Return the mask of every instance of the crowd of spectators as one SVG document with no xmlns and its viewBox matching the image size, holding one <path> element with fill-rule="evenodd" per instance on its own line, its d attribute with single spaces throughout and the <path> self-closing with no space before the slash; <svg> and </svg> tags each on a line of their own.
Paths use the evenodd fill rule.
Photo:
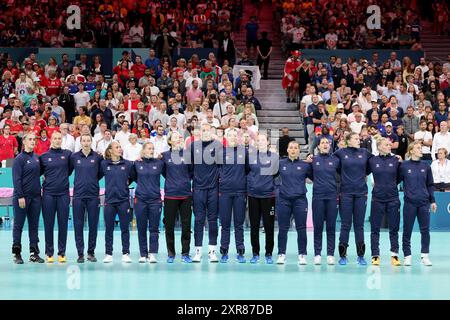
<svg viewBox="0 0 450 320">
<path fill-rule="evenodd" d="M 257 110 L 262 108 L 254 94 L 250 75 L 243 71 L 235 79 L 227 62 L 219 67 L 216 57 L 213 52 L 203 62 L 195 55 L 187 61 L 181 58 L 172 65 L 169 59 L 159 59 L 154 49 L 149 49 L 149 56 L 132 59 L 128 52 L 124 52 L 116 67 L 111 81 L 106 81 L 101 71 L 101 57 L 95 57 L 91 64 L 82 56 L 76 65 L 64 54 L 60 65 L 52 58 L 47 65 L 40 65 L 34 53 L 19 63 L 9 56 L 2 59 L 0 88 L 0 161 L 12 158 L 21 150 L 21 138 L 25 132 L 34 131 L 38 140 L 35 151 L 39 155 L 49 150 L 49 139 L 54 131 L 61 131 L 63 138 L 63 148 L 78 152 L 80 148 L 79 134 L 89 133 L 94 137 L 92 147 L 101 155 L 112 140 L 120 141 L 126 159 L 135 160 L 143 143 L 150 140 L 154 143 L 156 154 L 168 150 L 168 136 L 175 130 L 184 136 L 186 145 L 201 137 L 199 128 L 202 123 L 212 124 L 215 137 L 225 144 L 224 134 L 231 130 L 236 130 L 241 143 L 247 146 L 255 141 L 258 128 Z"/>
<path fill-rule="evenodd" d="M 301 64 L 299 77 L 300 109 L 304 117 L 305 133 L 310 153 L 315 153 L 320 137 L 328 137 L 335 150 L 344 146 L 344 137 L 351 132 L 360 133 L 361 145 L 377 155 L 377 140 L 381 137 L 387 137 L 391 142 L 394 153 L 404 158 L 408 144 L 413 141 L 421 141 L 423 145 L 423 159 L 429 161 L 442 159 L 442 169 L 437 171 L 437 164 L 434 165 L 435 181 L 450 183 L 450 166 L 445 174 L 446 159 L 450 151 L 450 53 L 446 63 L 442 64 L 421 58 L 416 66 L 409 57 L 404 57 L 401 62 L 397 57 L 396 52 L 392 52 L 388 61 L 378 61 L 378 52 L 374 52 L 370 59 L 342 61 L 339 57 L 332 56 L 328 61 L 317 62 L 312 59 L 304 59 Z"/>
<path fill-rule="evenodd" d="M 209 1 L 203 0 L 188 1 L 174 0 L 140 0 L 136 1 L 128 0 L 104 0 L 100 1 L 88 0 L 69 1 L 57 0 L 5 0 L 0 3 L 0 46 L 7 47 L 82 47 L 86 48 L 97 47 L 152 47 L 160 51 L 168 51 L 165 40 L 168 40 L 170 47 L 177 46 L 194 48 L 201 47 L 208 48 L 219 47 L 219 40 L 235 31 L 239 30 L 242 16 L 242 0 Z M 68 6 L 73 4 L 79 6 L 81 10 L 81 29 L 70 30 L 65 23 L 71 15 L 67 13 Z"/>
<path fill-rule="evenodd" d="M 421 20 L 420 13 L 410 6 L 410 1 L 399 0 L 389 1 L 374 0 L 369 2 L 361 1 L 323 1 L 301 0 L 285 0 L 277 2 L 277 17 L 280 23 L 280 28 L 283 38 L 283 47 L 286 52 L 303 48 L 310 49 L 370 49 L 374 48 L 395 49 L 408 49 L 417 50 L 421 49 L 420 39 L 421 29 Z M 380 6 L 381 20 L 381 26 L 377 29 L 368 29 L 367 20 L 370 15 L 366 13 L 367 7 L 373 4 Z M 448 19 L 447 15 L 441 19 Z M 447 5 L 442 3 L 442 7 Z"/>
</svg>

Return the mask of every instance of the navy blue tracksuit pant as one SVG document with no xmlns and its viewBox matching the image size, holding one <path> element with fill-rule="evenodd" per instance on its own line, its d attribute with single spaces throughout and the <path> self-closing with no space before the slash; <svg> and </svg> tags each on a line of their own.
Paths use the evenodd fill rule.
<svg viewBox="0 0 450 320">
<path fill-rule="evenodd" d="M 322 241 L 324 224 L 326 220 L 327 247 L 327 256 L 334 256 L 335 246 L 335 241 L 336 223 L 338 208 L 337 199 L 315 199 L 313 196 L 312 203 L 313 222 L 314 230 L 314 255 L 321 255 L 322 247 Z"/>
<path fill-rule="evenodd" d="M 371 228 L 371 248 L 372 256 L 380 256 L 379 247 L 380 229 L 383 216 L 386 214 L 388 219 L 389 233 L 391 247 L 390 252 L 398 254 L 399 250 L 399 245 L 398 236 L 400 220 L 400 201 L 397 199 L 392 201 L 386 202 L 376 201 L 378 200 L 372 200 L 371 205 L 371 214 L 370 218 Z"/>
<path fill-rule="evenodd" d="M 238 253 L 242 254 L 245 252 L 244 239 L 244 225 L 246 209 L 246 194 L 233 194 L 221 193 L 219 196 L 219 216 L 221 224 L 221 241 L 220 250 L 221 254 L 227 254 L 228 252 L 230 241 L 230 234 L 231 220 L 233 215 L 236 248 Z"/>
<path fill-rule="evenodd" d="M 68 224 L 69 212 L 70 198 L 68 194 L 62 195 L 49 195 L 44 192 L 42 202 L 42 210 L 44 222 L 46 247 L 45 252 L 47 256 L 54 256 L 54 230 L 55 218 L 57 215 L 58 223 L 58 255 L 65 255 L 67 239 Z"/>
<path fill-rule="evenodd" d="M 278 237 L 278 248 L 279 254 L 286 254 L 287 237 L 291 221 L 291 216 L 294 216 L 297 235 L 298 253 L 302 255 L 307 255 L 307 239 L 306 224 L 307 220 L 308 204 L 306 196 L 287 199 L 280 197 L 276 198 L 277 204 L 276 214 L 278 219 L 279 230 Z"/>
<path fill-rule="evenodd" d="M 84 225 L 85 215 L 87 211 L 89 229 L 88 240 L 88 247 L 87 254 L 94 254 L 95 252 L 97 236 L 99 217 L 99 205 L 100 201 L 98 197 L 92 197 L 90 198 L 73 198 L 73 202 L 72 204 L 73 208 L 74 230 L 76 247 L 79 256 L 84 255 Z"/>
<path fill-rule="evenodd" d="M 340 204 L 339 208 L 341 220 L 341 227 L 339 241 L 342 245 L 348 246 L 350 230 L 353 222 L 353 226 L 355 235 L 355 241 L 357 246 L 364 243 L 364 224 L 365 214 L 367 202 L 367 195 L 354 195 L 342 194 L 340 198 Z"/>
<path fill-rule="evenodd" d="M 197 189 L 193 191 L 193 207 L 195 219 L 194 224 L 194 229 L 195 247 L 201 247 L 203 242 L 203 235 L 206 217 L 208 221 L 209 241 L 209 245 L 213 246 L 217 245 L 218 229 L 218 190 L 216 186 L 215 188 L 205 189 Z"/>
<path fill-rule="evenodd" d="M 155 254 L 158 253 L 159 223 L 160 225 L 161 212 L 162 204 L 160 198 L 151 200 L 145 201 L 141 199 L 135 198 L 135 202 L 134 209 L 135 213 L 138 232 L 139 248 L 141 257 L 147 257 L 149 253 Z M 150 233 L 149 241 L 147 244 L 147 228 Z"/>
<path fill-rule="evenodd" d="M 125 201 L 120 203 L 111 203 L 105 204 L 104 209 L 105 231 L 105 246 L 107 255 L 112 255 L 113 251 L 113 241 L 114 227 L 116 214 L 118 214 L 120 223 L 122 246 L 122 254 L 130 254 L 129 246 L 130 248 L 130 236 L 129 225 L 132 219 L 132 215 L 129 211 L 129 201 Z"/>
<path fill-rule="evenodd" d="M 38 235 L 38 230 L 39 218 L 41 207 L 41 196 L 31 197 L 32 198 L 27 197 L 25 198 L 26 202 L 25 208 L 20 208 L 18 202 L 18 197 L 13 197 L 14 222 L 13 229 L 13 247 L 21 247 L 21 242 L 22 232 L 26 218 L 28 221 L 29 238 L 30 250 L 31 253 L 39 253 L 38 244 L 39 240 Z"/>
<path fill-rule="evenodd" d="M 420 229 L 421 237 L 421 253 L 429 253 L 430 239 L 430 234 L 429 230 L 430 222 L 430 203 L 422 206 L 416 206 L 406 201 L 405 200 L 403 210 L 403 233 L 402 244 L 404 256 L 408 256 L 411 255 L 411 236 L 416 217 L 418 221 Z"/>
</svg>

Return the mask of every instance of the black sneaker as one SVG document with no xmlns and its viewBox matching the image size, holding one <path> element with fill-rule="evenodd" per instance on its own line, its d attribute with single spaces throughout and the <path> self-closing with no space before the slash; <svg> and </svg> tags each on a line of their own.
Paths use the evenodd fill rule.
<svg viewBox="0 0 450 320">
<path fill-rule="evenodd" d="M 97 262 L 97 259 L 94 254 L 88 254 L 87 259 L 88 261 L 93 262 Z"/>
<path fill-rule="evenodd" d="M 290 98 L 287 98 L 286 101 L 288 103 L 290 103 Z"/>
<path fill-rule="evenodd" d="M 14 253 L 13 260 L 15 264 L 24 264 L 24 262 L 22 258 L 20 253 L 16 253 L 15 255 Z"/>
<path fill-rule="evenodd" d="M 30 255 L 30 257 L 29 261 L 33 263 L 43 263 L 45 262 L 44 259 L 43 259 L 36 253 L 34 253 Z"/>
<path fill-rule="evenodd" d="M 82 255 L 78 257 L 77 262 L 78 263 L 84 263 L 85 261 L 85 259 L 83 255 Z"/>
</svg>

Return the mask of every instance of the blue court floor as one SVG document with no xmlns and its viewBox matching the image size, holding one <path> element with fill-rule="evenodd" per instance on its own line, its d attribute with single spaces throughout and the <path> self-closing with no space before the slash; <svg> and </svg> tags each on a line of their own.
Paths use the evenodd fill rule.
<svg viewBox="0 0 450 320">
<path fill-rule="evenodd" d="M 450 299 L 450 232 L 433 232 L 431 236 L 431 258 L 434 264 L 431 268 L 420 265 L 420 233 L 413 232 L 413 267 L 390 267 L 388 232 L 382 232 L 381 238 L 382 262 L 380 267 L 358 266 L 355 261 L 355 249 L 351 238 L 349 252 L 350 265 L 344 266 L 313 266 L 312 261 L 312 232 L 308 233 L 309 266 L 301 266 L 297 265 L 296 246 L 296 234 L 291 231 L 289 235 L 287 264 L 283 266 L 263 264 L 239 264 L 234 261 L 234 249 L 230 250 L 232 258 L 228 264 L 211 264 L 207 262 L 206 245 L 203 262 L 199 264 L 182 264 L 178 255 L 175 264 L 167 264 L 164 233 L 160 233 L 160 245 L 159 264 L 137 264 L 138 254 L 137 231 L 131 231 L 131 247 L 133 263 L 126 265 L 120 262 L 120 233 L 116 231 L 114 240 L 115 244 L 114 264 L 106 265 L 100 262 L 95 263 L 75 264 L 76 254 L 73 231 L 69 232 L 67 256 L 69 260 L 67 264 L 34 264 L 14 265 L 12 261 L 11 248 L 11 230 L 0 230 L 0 299 L 142 299 L 324 299 Z M 102 261 L 104 250 L 104 232 L 99 230 L 97 257 Z M 23 258 L 28 259 L 28 239 L 25 232 L 23 242 Z M 250 257 L 250 241 L 248 230 L 245 235 L 247 248 L 247 261 Z M 44 236 L 41 230 L 40 239 L 40 250 L 44 248 Z M 176 237 L 178 251 L 180 234 L 178 231 Z M 365 255 L 369 262 L 370 250 Z M 369 233 L 366 233 L 366 244 L 369 240 Z"/>
</svg>

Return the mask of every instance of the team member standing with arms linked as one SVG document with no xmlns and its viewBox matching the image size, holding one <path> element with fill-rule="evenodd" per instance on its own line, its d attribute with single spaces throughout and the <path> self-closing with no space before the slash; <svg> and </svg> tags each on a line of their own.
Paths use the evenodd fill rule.
<svg viewBox="0 0 450 320">
<path fill-rule="evenodd" d="M 246 210 L 246 187 L 247 152 L 244 146 L 238 146 L 238 136 L 236 130 L 231 130 L 226 134 L 227 143 L 227 147 L 223 147 L 221 154 L 221 161 L 219 173 L 219 215 L 221 223 L 221 242 L 220 249 L 221 257 L 220 262 L 225 263 L 229 261 L 228 252 L 230 241 L 230 230 L 232 216 L 233 221 L 237 254 L 237 260 L 240 264 L 246 262 L 244 255 L 245 251 L 244 240 L 244 225 Z"/>
<path fill-rule="evenodd" d="M 21 254 L 21 240 L 23 228 L 26 218 L 28 221 L 28 227 L 30 251 L 30 257 L 29 261 L 35 263 L 43 263 L 44 261 L 39 255 L 39 251 L 38 244 L 39 240 L 38 235 L 38 229 L 41 206 L 40 164 L 38 156 L 33 153 L 36 137 L 34 133 L 29 133 L 24 135 L 22 142 L 23 144 L 23 151 L 15 158 L 12 170 L 14 191 L 13 198 L 14 219 L 13 232 L 13 240 L 12 251 L 15 264 L 24 264 Z"/>
<path fill-rule="evenodd" d="M 92 142 L 92 137 L 88 134 L 84 134 L 80 136 L 81 150 L 72 154 L 70 158 L 70 163 L 74 171 L 73 211 L 75 241 L 78 254 L 77 263 L 84 263 L 84 224 L 86 211 L 88 216 L 89 230 L 88 241 L 87 260 L 91 262 L 96 262 L 95 252 L 99 218 L 99 180 L 101 179 L 100 166 L 103 158 L 91 148 Z"/>
<path fill-rule="evenodd" d="M 175 252 L 174 229 L 177 216 L 179 211 L 182 231 L 181 234 L 182 252 L 181 261 L 187 263 L 193 262 L 189 255 L 190 248 L 191 232 L 192 202 L 191 180 L 192 176 L 192 170 L 189 153 L 183 150 L 183 137 L 177 132 L 171 132 L 169 140 L 172 150 L 162 153 L 162 159 L 165 163 L 165 167 L 164 206 L 164 219 L 166 240 L 168 255 L 167 263 L 173 263 L 175 256 Z"/>
<path fill-rule="evenodd" d="M 122 158 L 122 149 L 119 142 L 113 141 L 105 151 L 105 159 L 101 164 L 101 173 L 105 178 L 105 199 L 104 210 L 105 232 L 105 245 L 106 253 L 103 262 L 108 263 L 113 262 L 113 240 L 115 217 L 119 215 L 121 233 L 122 247 L 122 262 L 127 263 L 131 263 L 130 252 L 130 235 L 129 226 L 132 219 L 132 215 L 129 211 L 130 202 L 129 197 L 129 191 L 128 187 L 132 180 L 132 163 Z"/>
<path fill-rule="evenodd" d="M 372 265 L 380 265 L 379 240 L 381 223 L 384 215 L 387 215 L 391 248 L 391 265 L 400 267 L 401 263 L 398 257 L 399 253 L 399 246 L 398 235 L 400 220 L 400 204 L 398 188 L 400 162 L 398 158 L 391 154 L 391 143 L 387 138 L 382 138 L 377 141 L 377 148 L 380 154 L 369 159 L 369 168 L 373 176 L 374 182 L 374 187 L 372 191 L 371 212 L 370 216 L 371 230 L 371 239 Z"/>
<path fill-rule="evenodd" d="M 71 151 L 61 149 L 62 137 L 60 132 L 53 132 L 51 139 L 51 147 L 49 151 L 40 156 L 41 173 L 44 177 L 43 188 L 43 199 L 42 210 L 44 221 L 47 263 L 54 263 L 54 225 L 56 215 L 58 220 L 58 262 L 63 263 L 67 262 L 65 254 L 66 249 L 70 201 L 69 186 L 69 177 L 72 172 L 70 161 Z"/>
<path fill-rule="evenodd" d="M 306 178 L 312 179 L 312 173 L 311 164 L 303 161 L 299 159 L 300 149 L 298 142 L 292 140 L 288 145 L 288 157 L 280 160 L 279 167 L 278 195 L 277 199 L 276 210 L 279 225 L 278 242 L 279 255 L 277 260 L 277 264 L 284 264 L 286 261 L 286 253 L 287 237 L 291 222 L 292 215 L 294 216 L 297 233 L 298 255 L 298 263 L 301 265 L 307 265 L 306 257 L 307 253 L 307 237 L 306 226 L 308 207 L 306 195 L 307 190 L 305 184 Z"/>
<path fill-rule="evenodd" d="M 340 256 L 339 265 L 345 265 L 348 263 L 347 254 L 347 250 L 352 222 L 354 230 L 357 253 L 358 257 L 356 262 L 360 265 L 368 265 L 364 257 L 365 252 L 364 233 L 364 222 L 367 203 L 367 195 L 368 191 L 366 181 L 366 177 L 368 170 L 368 160 L 373 156 L 366 148 L 360 148 L 360 139 L 359 134 L 352 132 L 345 137 L 345 143 L 347 147 L 337 150 L 334 154 L 340 161 L 340 168 L 339 172 L 341 176 L 340 201 L 339 209 L 341 218 L 341 230 L 339 240 L 339 252 Z"/>
<path fill-rule="evenodd" d="M 267 264 L 273 264 L 272 254 L 274 246 L 275 198 L 275 189 L 274 178 L 277 174 L 279 166 L 279 155 L 268 150 L 268 141 L 267 136 L 263 134 L 259 134 L 257 138 L 257 148 L 249 147 L 249 155 L 247 181 L 247 189 L 249 205 L 249 213 L 251 233 L 251 242 L 253 254 L 250 263 L 256 263 L 259 261 L 260 243 L 260 229 L 261 217 L 263 221 L 265 239 L 265 259 Z"/>
<path fill-rule="evenodd" d="M 336 222 L 338 210 L 338 189 L 336 176 L 340 166 L 340 160 L 330 153 L 331 146 L 328 138 L 321 138 L 318 147 L 319 151 L 319 155 L 312 157 L 313 183 L 312 211 L 313 215 L 314 235 L 314 251 L 315 253 L 314 264 L 319 265 L 321 264 L 322 241 L 324 224 L 326 221 L 327 245 L 327 265 L 335 265 L 334 253 L 335 251 L 335 244 Z"/>
<path fill-rule="evenodd" d="M 161 175 L 164 175 L 164 162 L 154 158 L 154 145 L 150 141 L 143 144 L 141 155 L 141 160 L 137 160 L 134 164 L 133 169 L 133 176 L 136 182 L 135 199 L 134 206 L 136 218 L 138 233 L 140 256 L 139 263 L 146 263 L 144 262 L 156 263 L 158 250 L 159 227 L 162 205 L 160 187 Z M 150 233 L 149 240 L 149 247 L 147 240 L 147 227 Z"/>
<path fill-rule="evenodd" d="M 217 152 L 222 148 L 222 144 L 212 138 L 211 126 L 205 122 L 201 127 L 201 141 L 195 141 L 190 145 L 191 149 L 191 162 L 193 166 L 193 206 L 195 218 L 194 232 L 195 244 L 195 254 L 193 258 L 193 262 L 200 262 L 202 255 L 203 233 L 204 233 L 205 219 L 208 219 L 209 247 L 209 261 L 214 263 L 218 261 L 216 251 L 218 232 L 218 186 L 219 168 L 217 162 L 218 155 Z"/>
<path fill-rule="evenodd" d="M 432 262 L 429 258 L 430 232 L 429 230 L 430 220 L 430 206 L 432 212 L 436 212 L 437 208 L 434 196 L 434 183 L 430 165 L 422 161 L 422 146 L 420 142 L 413 142 L 408 147 L 407 156 L 410 160 L 403 162 L 400 168 L 400 181 L 403 181 L 404 193 L 403 222 L 403 235 L 402 244 L 404 255 L 404 266 L 411 266 L 412 262 L 411 251 L 411 236 L 416 216 L 419 224 L 421 236 L 421 261 L 426 266 L 431 266 Z"/>
</svg>

